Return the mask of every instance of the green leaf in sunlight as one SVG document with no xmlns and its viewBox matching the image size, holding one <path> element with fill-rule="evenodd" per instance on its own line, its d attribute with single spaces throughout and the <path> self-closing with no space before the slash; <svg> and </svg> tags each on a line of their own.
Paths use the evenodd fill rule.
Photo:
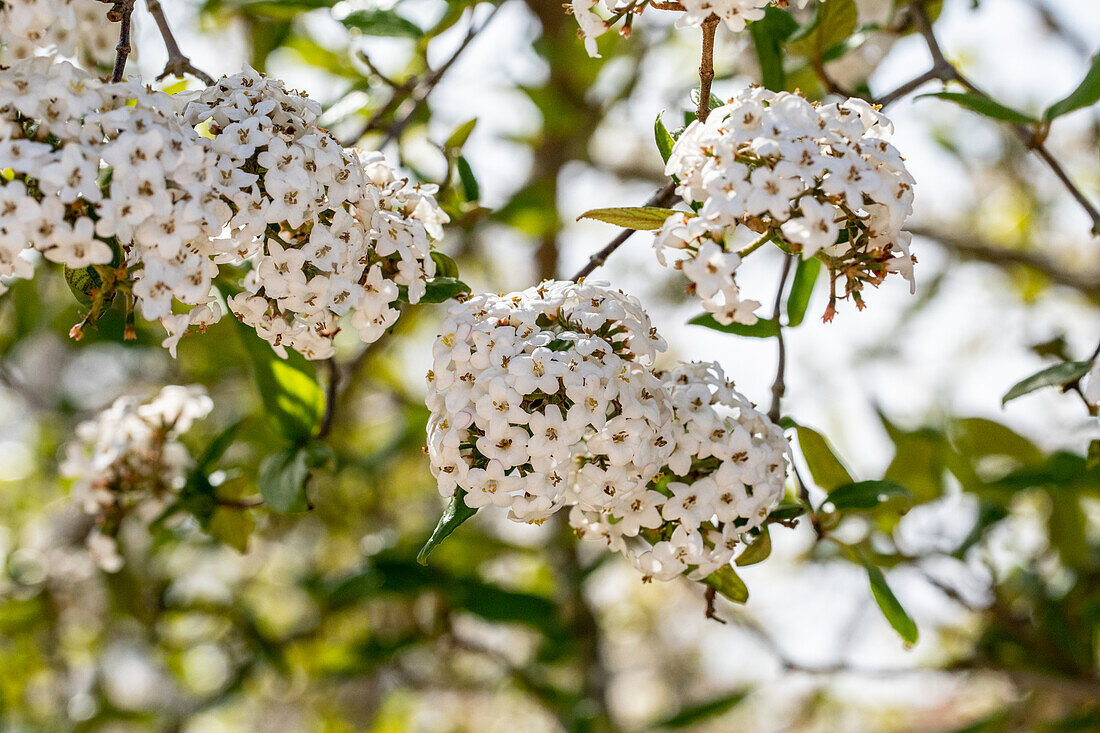
<svg viewBox="0 0 1100 733">
<path fill-rule="evenodd" d="M 907 488 L 896 482 L 888 480 L 868 480 L 840 485 L 828 493 L 827 501 L 837 511 L 858 511 L 875 509 L 885 504 L 889 504 L 902 510 L 908 509 L 913 504 L 913 495 Z"/>
<path fill-rule="evenodd" d="M 692 727 L 722 715 L 732 710 L 742 702 L 752 691 L 746 687 L 703 702 L 699 702 L 682 707 L 677 713 L 653 724 L 650 729 L 676 729 Z"/>
<path fill-rule="evenodd" d="M 809 305 L 813 290 L 821 268 L 821 261 L 815 258 L 800 259 L 798 263 L 787 300 L 786 307 L 788 319 L 788 326 L 795 327 L 802 323 Z"/>
<path fill-rule="evenodd" d="M 1049 122 L 1058 117 L 1094 104 L 1100 100 L 1100 53 L 1092 58 L 1088 71 L 1084 78 L 1076 88 L 1065 97 L 1047 108 L 1043 115 L 1044 120 Z"/>
<path fill-rule="evenodd" d="M 692 318 L 687 322 L 691 325 L 697 325 L 725 333 L 754 338 L 769 338 L 779 334 L 779 325 L 774 319 L 759 319 L 753 324 L 749 325 L 738 323 L 734 323 L 726 325 L 718 323 L 712 314 L 704 313 Z"/>
<path fill-rule="evenodd" d="M 838 457 L 826 438 L 813 428 L 795 424 L 799 447 L 815 483 L 824 490 L 831 491 L 843 485 L 855 483 L 850 473 Z"/>
<path fill-rule="evenodd" d="M 740 604 L 747 602 L 749 595 L 748 589 L 743 580 L 737 575 L 732 566 L 727 565 L 705 577 L 702 582 L 732 602 Z"/>
<path fill-rule="evenodd" d="M 345 27 L 357 30 L 368 36 L 401 37 L 415 39 L 420 38 L 424 32 L 419 26 L 391 10 L 372 8 L 352 11 L 341 21 Z"/>
<path fill-rule="evenodd" d="M 655 141 L 658 149 L 664 162 L 668 161 L 671 155 L 674 145 L 674 141 L 664 124 L 662 120 L 663 112 L 656 117 L 654 124 L 654 129 Z"/>
<path fill-rule="evenodd" d="M 761 562 L 769 557 L 771 553 L 772 547 L 769 530 L 766 524 L 760 528 L 760 532 L 737 558 L 735 564 L 740 567 L 752 565 Z"/>
<path fill-rule="evenodd" d="M 628 229 L 639 230 L 653 230 L 660 229 L 666 218 L 680 212 L 672 209 L 658 207 L 644 206 L 642 207 L 628 207 L 593 209 L 585 212 L 578 217 L 578 221 L 582 219 L 593 219 Z"/>
</svg>

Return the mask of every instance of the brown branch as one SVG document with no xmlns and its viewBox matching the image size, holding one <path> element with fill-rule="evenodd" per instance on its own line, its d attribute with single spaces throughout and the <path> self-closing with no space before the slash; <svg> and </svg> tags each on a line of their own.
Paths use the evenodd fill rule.
<svg viewBox="0 0 1100 733">
<path fill-rule="evenodd" d="M 710 105 L 711 87 L 714 76 L 713 58 L 715 33 L 720 20 L 717 15 L 712 14 L 702 23 L 702 40 L 701 59 L 699 68 L 700 88 L 696 117 L 701 122 L 705 122 L 710 112 Z"/>
<path fill-rule="evenodd" d="M 134 0 L 121 0 L 113 3 L 111 8 L 107 13 L 107 19 L 111 22 L 118 22 L 120 26 L 119 41 L 116 47 L 116 57 L 111 79 L 112 83 L 116 83 L 122 80 L 129 55 L 132 49 L 131 44 L 131 18 L 134 8 Z"/>
<path fill-rule="evenodd" d="M 188 57 L 182 53 L 164 13 L 160 0 L 146 0 L 146 6 L 156 23 L 168 55 L 168 58 L 162 73 L 155 78 L 160 80 L 170 75 L 181 78 L 188 73 L 197 78 L 209 87 L 216 82 L 212 77 L 194 66 Z"/>
<path fill-rule="evenodd" d="M 604 264 L 610 255 L 630 238 L 636 230 L 624 229 L 604 247 L 590 257 L 588 262 L 574 275 L 569 279 L 575 282 L 589 275 L 596 269 Z M 669 183 L 654 194 L 650 199 L 645 202 L 644 206 L 670 206 L 675 200 L 675 183 Z"/>
</svg>

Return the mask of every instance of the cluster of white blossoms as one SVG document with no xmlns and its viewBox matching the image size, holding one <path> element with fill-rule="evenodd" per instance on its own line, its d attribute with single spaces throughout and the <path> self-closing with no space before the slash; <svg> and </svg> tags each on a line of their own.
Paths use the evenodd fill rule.
<svg viewBox="0 0 1100 733">
<path fill-rule="evenodd" d="M 561 507 L 571 478 L 583 484 L 580 492 L 587 505 L 600 506 L 644 487 L 671 455 L 671 407 L 650 368 L 654 354 L 665 345 L 636 299 L 594 283 L 550 282 L 510 295 L 479 295 L 451 308 L 435 345 L 433 369 L 429 372 L 427 404 L 433 413 L 428 428 L 428 452 L 441 494 L 449 496 L 461 488 L 466 505 L 476 508 L 491 504 L 508 509 L 517 521 L 541 521 Z"/>
<path fill-rule="evenodd" d="M 118 37 L 116 27 L 104 20 L 108 6 L 97 0 L 3 0 L 0 4 L 0 59 L 7 63 L 43 54 L 55 54 L 76 60 L 90 67 L 109 67 L 113 61 Z"/>
<path fill-rule="evenodd" d="M 581 537 L 605 540 L 613 550 L 622 551 L 648 578 L 668 579 L 685 572 L 701 579 L 728 562 L 741 534 L 759 525 L 782 493 L 786 474 L 786 442 L 782 432 L 735 390 L 715 364 L 685 364 L 665 375 L 652 371 L 653 357 L 665 344 L 636 300 L 599 284 L 550 281 L 525 291 L 502 296 L 480 295 L 452 307 L 434 348 L 434 365 L 428 376 L 428 455 L 441 495 L 459 495 L 470 509 L 490 505 L 509 509 L 515 521 L 539 522 L 568 505 L 570 521 Z"/>
<path fill-rule="evenodd" d="M 187 448 L 179 441 L 179 436 L 189 430 L 193 423 L 209 414 L 214 405 L 202 386 L 165 386 L 152 400 L 145 402 L 135 397 L 125 396 L 117 400 L 94 419 L 80 424 L 76 429 L 77 440 L 67 445 L 61 468 L 62 474 L 73 479 L 72 497 L 94 521 L 94 527 L 87 537 L 88 548 L 104 570 L 115 572 L 123 565 L 114 539 L 125 516 L 136 513 L 145 521 L 150 521 L 165 510 L 183 484 L 192 460 Z"/>
<path fill-rule="evenodd" d="M 757 243 L 772 240 L 805 258 L 817 255 L 827 263 L 835 279 L 845 278 L 845 294 L 862 306 L 860 291 L 865 283 L 878 284 L 891 272 L 899 272 L 912 283 L 913 260 L 909 253 L 910 234 L 902 229 L 912 210 L 914 181 L 897 150 L 888 140 L 893 128 L 888 119 L 865 101 L 853 99 L 831 104 L 813 104 L 796 94 L 751 87 L 736 94 L 726 105 L 713 109 L 705 122 L 693 121 L 677 139 L 665 171 L 678 181 L 677 191 L 693 211 L 668 217 L 655 240 L 659 261 L 683 269 L 704 306 L 721 323 L 755 323 L 756 301 L 742 300 L 734 275 L 742 259 L 729 245 L 739 224 L 758 234 Z M 826 318 L 833 314 L 835 291 Z"/>
<path fill-rule="evenodd" d="M 361 157 L 356 151 L 346 150 L 316 123 L 321 105 L 250 69 L 197 93 L 188 101 L 184 115 L 190 126 L 206 125 L 224 164 L 216 172 L 218 190 L 234 208 L 226 235 L 215 241 L 218 262 L 252 263 L 242 292 L 229 300 L 231 310 L 283 354 L 285 344 L 314 360 L 331 356 L 340 317 L 354 310 L 351 321 L 365 342 L 375 342 L 399 316 L 394 304 L 403 295 L 411 304 L 419 301 L 436 267 L 430 256 L 431 241 L 440 238 L 447 218 L 433 198 L 434 187 L 408 185 L 377 153 Z"/>
<path fill-rule="evenodd" d="M 582 538 L 605 541 L 612 550 L 620 551 L 646 578 L 668 580 L 682 574 L 699 581 L 732 561 L 743 534 L 761 525 L 785 489 L 788 444 L 781 430 L 736 390 L 717 363 L 687 362 L 660 376 L 674 409 L 674 450 L 670 460 L 646 489 L 598 512 L 589 510 L 579 501 L 570 511 L 570 521 Z"/>
<path fill-rule="evenodd" d="M 223 313 L 212 284 L 222 263 L 248 267 L 240 293 L 228 299 L 233 312 L 283 354 L 287 345 L 314 359 L 331 357 L 340 317 L 353 311 L 350 320 L 364 341 L 375 342 L 397 318 L 396 300 L 418 303 L 436 269 L 429 252 L 447 218 L 433 199 L 434 188 L 408 185 L 378 153 L 364 155 L 344 148 L 316 124 L 319 105 L 250 70 L 200 92 L 167 95 L 136 83 L 102 83 L 68 62 L 36 56 L 0 70 L 0 170 L 8 173 L 0 178 L 0 276 L 30 276 L 33 267 L 22 254 L 30 248 L 78 273 L 92 304 L 86 322 L 94 322 L 117 296 L 139 306 L 144 318 L 161 321 L 169 335 L 163 344 L 173 352 L 181 336 L 217 321 Z"/>
<path fill-rule="evenodd" d="M 211 260 L 211 237 L 220 233 L 230 214 L 229 207 L 212 188 L 219 155 L 177 115 L 177 99 L 134 83 L 103 84 L 70 64 L 36 56 L 0 72 L 0 169 L 10 173 L 0 179 L 0 275 L 29 276 L 32 267 L 19 254 L 30 245 L 49 260 L 75 270 L 102 265 L 93 277 L 102 298 L 92 309 L 103 310 L 115 295 L 114 278 L 131 277 L 118 291 L 137 302 L 145 318 L 161 321 L 170 334 L 165 346 L 172 347 L 189 325 L 204 325 L 217 320 L 221 310 L 209 291 L 217 269 Z M 191 307 L 181 313 L 174 302 Z"/>
<path fill-rule="evenodd" d="M 770 5 L 787 5 L 777 0 L 680 0 L 678 8 L 661 8 L 675 10 L 681 13 L 676 22 L 677 27 L 701 26 L 710 16 L 717 16 L 728 30 L 735 33 L 744 30 L 748 22 L 762 19 L 765 14 L 764 8 Z M 586 50 L 591 57 L 599 57 L 596 39 L 611 27 L 605 16 L 614 18 L 629 13 L 641 12 L 623 0 L 572 0 L 566 6 L 576 19 L 579 25 L 578 36 L 584 39 Z M 795 0 L 795 4 L 802 7 L 815 0 Z M 622 32 L 627 33 L 628 24 Z"/>
</svg>

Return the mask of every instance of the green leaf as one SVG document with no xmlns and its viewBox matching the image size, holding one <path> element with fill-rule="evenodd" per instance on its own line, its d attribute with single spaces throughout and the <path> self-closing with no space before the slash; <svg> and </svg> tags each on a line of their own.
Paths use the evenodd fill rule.
<svg viewBox="0 0 1100 733">
<path fill-rule="evenodd" d="M 1005 426 L 984 418 L 959 418 L 949 423 L 948 432 L 951 443 L 961 454 L 969 459 L 980 459 L 992 456 L 1005 456 L 1025 465 L 1043 461 L 1043 452 L 1031 441 Z"/>
<path fill-rule="evenodd" d="M 853 0 L 825 0 L 816 6 L 815 15 L 808 24 L 790 37 L 789 47 L 792 52 L 822 62 L 827 51 L 834 46 L 843 42 L 855 31 L 858 25 L 858 8 Z"/>
<path fill-rule="evenodd" d="M 779 335 L 779 325 L 774 319 L 758 319 L 756 323 L 750 325 L 735 323 L 724 325 L 717 322 L 711 313 L 703 313 L 687 321 L 691 325 L 696 325 L 722 332 L 746 337 L 767 338 Z"/>
<path fill-rule="evenodd" d="M 64 266 L 64 278 L 74 296 L 78 302 L 85 306 L 91 306 L 94 292 L 103 285 L 102 279 L 93 266 L 74 269 Z"/>
<path fill-rule="evenodd" d="M 1055 490 L 1048 492 L 1051 502 L 1051 509 L 1048 521 L 1048 534 L 1051 542 L 1057 550 L 1063 564 L 1068 568 L 1077 569 L 1085 566 L 1089 557 L 1089 548 L 1087 519 L 1078 496 L 1073 492 Z"/>
<path fill-rule="evenodd" d="M 452 277 L 437 277 L 427 281 L 425 293 L 419 301 L 421 303 L 441 303 L 471 291 L 470 287 L 462 281 Z"/>
<path fill-rule="evenodd" d="M 391 10 L 370 9 L 352 11 L 341 21 L 346 28 L 359 30 L 366 35 L 374 36 L 399 37 L 417 39 L 421 37 L 424 33 L 420 27 Z"/>
<path fill-rule="evenodd" d="M 325 394 L 318 382 L 313 364 L 293 350 L 288 350 L 287 359 L 280 358 L 266 341 L 262 340 L 252 328 L 235 319 L 239 336 L 251 361 L 257 387 L 267 415 L 280 435 L 292 443 L 301 444 L 309 440 L 319 427 L 325 408 Z"/>
<path fill-rule="evenodd" d="M 456 161 L 456 166 L 463 192 L 464 199 L 469 202 L 475 202 L 479 200 L 480 194 L 480 190 L 478 182 L 467 159 L 463 156 L 459 156 Z"/>
<path fill-rule="evenodd" d="M 761 562 L 769 557 L 772 549 L 772 545 L 769 531 L 767 525 L 760 527 L 760 533 L 745 549 L 736 559 L 735 564 L 740 567 L 752 565 Z"/>
<path fill-rule="evenodd" d="M 307 511 L 310 507 L 306 492 L 306 486 L 312 469 L 321 468 L 332 460 L 332 451 L 325 443 L 314 442 L 306 445 L 294 446 L 269 455 L 261 461 L 257 478 L 264 505 L 273 511 L 286 513 Z"/>
<path fill-rule="evenodd" d="M 1094 104 L 1100 100 L 1100 53 L 1092 58 L 1090 66 L 1083 80 L 1070 94 L 1047 108 L 1043 115 L 1044 120 L 1051 121 L 1055 118 Z"/>
<path fill-rule="evenodd" d="M 728 693 L 707 701 L 688 705 L 684 707 L 677 713 L 654 724 L 651 729 L 674 729 L 690 727 L 726 713 L 738 706 L 752 691 L 746 688 Z"/>
<path fill-rule="evenodd" d="M 628 229 L 639 230 L 654 230 L 659 229 L 668 217 L 680 212 L 672 209 L 644 206 L 646 207 L 631 207 L 592 209 L 579 216 L 578 221 L 582 219 L 593 219 Z"/>
<path fill-rule="evenodd" d="M 654 129 L 655 141 L 662 158 L 666 164 L 669 159 L 675 143 L 664 124 L 662 120 L 663 111 L 656 118 L 654 124 Z"/>
<path fill-rule="evenodd" d="M 803 322 L 821 266 L 820 260 L 813 258 L 809 259 L 799 259 L 786 305 L 789 327 L 796 327 Z"/>
<path fill-rule="evenodd" d="M 444 143 L 444 147 L 449 150 L 457 150 L 462 148 L 468 140 L 479 120 L 475 117 L 457 126 Z"/>
<path fill-rule="evenodd" d="M 781 44 L 797 30 L 798 24 L 788 12 L 773 6 L 767 6 L 764 18 L 749 23 L 748 28 L 753 41 L 758 62 L 761 69 L 761 82 L 767 89 L 774 91 L 783 91 L 786 87 L 786 76 L 783 64 L 783 53 Z"/>
<path fill-rule="evenodd" d="M 457 278 L 459 274 L 457 263 L 449 256 L 444 253 L 437 250 L 431 250 L 430 256 L 436 266 L 436 277 L 442 277 Z"/>
<path fill-rule="evenodd" d="M 1087 374 L 1091 365 L 1090 361 L 1067 361 L 1044 369 L 1016 383 L 1002 398 L 1002 405 L 1021 396 L 1045 387 L 1054 386 L 1062 387 L 1075 382 Z"/>
<path fill-rule="evenodd" d="M 984 95 L 970 92 L 949 92 L 945 91 L 919 95 L 917 99 L 928 97 L 940 98 L 957 104 L 989 118 L 1025 125 L 1037 122 L 1033 117 L 1005 106 Z"/>
<path fill-rule="evenodd" d="M 906 611 L 890 588 L 881 570 L 866 559 L 861 557 L 861 561 L 867 573 L 872 594 L 884 616 L 891 626 L 907 644 L 914 645 L 920 636 L 916 624 Z"/>
<path fill-rule="evenodd" d="M 416 559 L 420 564 L 425 565 L 429 554 L 437 546 L 461 524 L 476 514 L 477 510 L 469 507 L 464 501 L 466 491 L 457 487 L 455 493 L 450 499 L 432 533 L 419 552 Z"/>
<path fill-rule="evenodd" d="M 885 480 L 869 480 L 840 485 L 828 493 L 827 501 L 837 511 L 854 511 L 874 509 L 886 503 L 898 504 L 906 508 L 912 504 L 913 496 L 907 488 L 893 481 Z"/>
<path fill-rule="evenodd" d="M 837 456 L 826 439 L 816 430 L 800 425 L 796 425 L 798 444 L 815 483 L 824 490 L 831 491 L 843 485 L 855 483 L 851 475 Z"/>
<path fill-rule="evenodd" d="M 748 588 L 731 566 L 727 565 L 705 577 L 702 582 L 715 590 L 730 601 L 740 604 L 747 602 L 749 595 Z"/>
</svg>

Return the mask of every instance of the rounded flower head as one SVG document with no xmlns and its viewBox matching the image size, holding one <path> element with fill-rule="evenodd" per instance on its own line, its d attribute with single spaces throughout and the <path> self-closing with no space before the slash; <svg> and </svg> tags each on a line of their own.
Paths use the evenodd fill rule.
<svg viewBox="0 0 1100 733">
<path fill-rule="evenodd" d="M 836 280 L 844 279 L 845 293 L 862 306 L 861 290 L 866 283 L 877 285 L 891 272 L 899 272 L 912 283 L 912 259 L 909 254 L 909 234 L 902 229 L 912 210 L 914 182 L 897 150 L 888 141 L 892 128 L 887 118 L 858 98 L 830 105 L 812 104 L 796 94 L 749 87 L 735 95 L 726 105 L 713 109 L 705 122 L 692 122 L 677 140 L 665 171 L 679 181 L 678 192 L 694 211 L 668 217 L 655 240 L 660 261 L 683 269 L 704 307 L 721 323 L 753 323 L 758 302 L 742 299 L 734 274 L 741 261 L 729 244 L 743 226 L 760 242 L 774 239 L 790 251 L 825 259 L 834 275 L 834 295 L 825 318 L 832 318 Z"/>
<path fill-rule="evenodd" d="M 440 237 L 447 218 L 434 201 L 434 187 L 411 185 L 390 167 L 380 153 L 363 154 L 344 148 L 316 123 L 321 107 L 314 101 L 286 89 L 283 84 L 249 69 L 190 96 L 184 114 L 188 124 L 209 129 L 213 149 L 223 156 L 213 174 L 217 188 L 234 212 L 225 236 L 215 242 L 217 262 L 248 263 L 253 267 L 243 282 L 244 291 L 230 299 L 231 310 L 282 353 L 286 345 L 315 360 L 331 356 L 340 318 L 346 314 L 365 342 L 375 342 L 397 318 L 396 302 L 400 297 L 418 303 L 436 267 L 430 256 L 431 242 Z"/>
<path fill-rule="evenodd" d="M 666 347 L 636 299 L 598 284 L 549 281 L 535 288 L 502 296 L 477 295 L 451 308 L 435 345 L 433 369 L 429 374 L 427 403 L 433 414 L 428 429 L 428 453 L 441 493 L 448 497 L 460 488 L 469 507 L 492 505 L 509 508 L 514 520 L 541 521 L 562 506 L 572 481 L 589 481 L 594 488 L 584 494 L 586 506 L 601 507 L 613 498 L 641 491 L 671 454 L 671 409 L 658 379 L 649 371 L 656 352 Z"/>
<path fill-rule="evenodd" d="M 782 431 L 734 389 L 717 363 L 681 363 L 677 368 L 659 376 L 673 409 L 673 452 L 659 473 L 650 480 L 646 489 L 596 509 L 579 500 L 569 519 L 581 537 L 601 540 L 622 553 L 646 576 L 666 580 L 685 573 L 694 579 L 702 579 L 731 561 L 744 533 L 760 526 L 783 493 L 786 478 L 787 444 Z M 578 494 L 585 491 L 584 483 L 578 483 Z"/>
</svg>

